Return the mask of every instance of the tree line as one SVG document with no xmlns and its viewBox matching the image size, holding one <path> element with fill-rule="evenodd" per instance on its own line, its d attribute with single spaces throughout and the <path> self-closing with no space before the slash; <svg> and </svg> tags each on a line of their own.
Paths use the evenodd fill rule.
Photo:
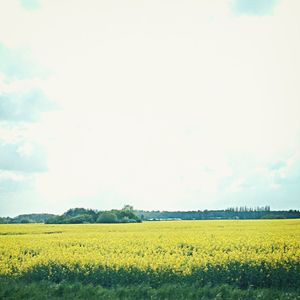
<svg viewBox="0 0 300 300">
<path fill-rule="evenodd" d="M 242 207 L 229 208 L 222 210 L 211 210 L 183 211 L 150 211 L 136 210 L 135 213 L 143 220 L 172 220 L 176 219 L 187 220 L 202 220 L 225 219 L 281 219 L 300 218 L 300 210 L 274 211 L 271 210 L 270 206 L 254 207 L 253 208 L 244 206 Z"/>
<path fill-rule="evenodd" d="M 127 205 L 123 209 L 119 210 L 115 209 L 108 211 L 99 211 L 91 209 L 79 208 L 74 208 L 70 209 L 62 215 L 47 219 L 45 222 L 47 224 L 72 224 L 95 223 L 138 223 L 142 221 Z"/>
<path fill-rule="evenodd" d="M 14 218 L 6 217 L 0 217 L 0 224 L 29 223 L 63 224 L 103 223 L 132 223 L 145 221 L 168 220 L 203 220 L 226 219 L 283 219 L 300 218 L 300 210 L 272 211 L 269 206 L 255 207 L 233 207 L 222 210 L 172 211 L 154 211 L 134 210 L 132 206 L 126 204 L 121 210 L 114 209 L 107 211 L 100 211 L 92 209 L 80 208 L 72 208 L 61 215 L 47 214 L 28 214 L 20 215 Z"/>
<path fill-rule="evenodd" d="M 43 223 L 47 220 L 56 216 L 57 215 L 52 214 L 48 214 L 44 213 L 45 214 L 23 214 L 13 218 L 11 217 L 0 217 L 0 224 L 15 224 L 36 223 Z"/>
<path fill-rule="evenodd" d="M 113 209 L 109 211 L 100 211 L 91 209 L 81 208 L 72 208 L 67 211 L 61 215 L 45 214 L 32 214 L 20 215 L 14 218 L 6 217 L 8 218 L 0 218 L 0 224 L 27 223 L 34 223 L 57 224 L 72 224 L 95 223 L 138 223 L 142 221 L 133 211 L 133 206 L 125 205 L 122 209 L 118 210 L 117 209 Z"/>
</svg>

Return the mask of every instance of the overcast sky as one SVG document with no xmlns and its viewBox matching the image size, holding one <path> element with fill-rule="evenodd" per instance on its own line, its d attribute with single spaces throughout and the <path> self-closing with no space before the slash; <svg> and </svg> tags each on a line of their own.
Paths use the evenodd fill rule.
<svg viewBox="0 0 300 300">
<path fill-rule="evenodd" d="M 72 207 L 103 209 L 120 208 L 127 203 L 138 209 L 157 210 L 197 210 L 245 206 L 270 205 L 272 209 L 300 209 L 300 0 L 186 0 L 182 1 L 150 0 L 0 0 L 0 216 L 37 212 L 61 213 Z"/>
</svg>

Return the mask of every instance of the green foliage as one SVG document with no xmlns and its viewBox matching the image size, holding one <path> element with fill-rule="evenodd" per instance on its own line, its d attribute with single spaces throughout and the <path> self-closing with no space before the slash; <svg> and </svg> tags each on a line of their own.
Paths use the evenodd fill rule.
<svg viewBox="0 0 300 300">
<path fill-rule="evenodd" d="M 20 223 L 23 224 L 27 224 L 32 222 L 28 219 L 24 218 L 25 219 L 21 219 Z"/>
<path fill-rule="evenodd" d="M 211 299 L 254 300 L 258 299 L 271 300 L 277 299 L 280 300 L 293 300 L 300 299 L 300 289 L 285 289 L 281 290 L 275 289 L 241 289 L 226 285 L 210 286 L 212 285 L 200 286 L 193 284 L 185 284 L 181 285 L 173 284 L 169 284 L 163 285 L 157 288 L 154 288 L 147 284 L 138 284 L 123 286 L 117 286 L 110 288 L 106 288 L 100 285 L 84 284 L 80 282 L 69 282 L 55 283 L 47 281 L 43 281 L 30 283 L 19 280 L 14 280 L 0 280 L 0 299 L 12 300 L 15 299 L 89 299 L 122 299 L 126 300 L 145 299 L 200 299 L 207 300 Z"/>
<path fill-rule="evenodd" d="M 6 224 L 10 223 L 9 220 L 11 218 L 6 218 L 0 217 L 0 224 Z"/>
<path fill-rule="evenodd" d="M 131 210 L 127 210 L 124 209 L 120 210 L 114 210 L 110 211 L 112 212 L 116 215 L 118 220 L 122 223 L 135 222 L 141 222 L 141 219 Z"/>
<path fill-rule="evenodd" d="M 83 215 L 78 215 L 70 218 L 69 221 L 70 224 L 75 224 L 92 223 L 93 221 L 93 217 L 87 214 L 81 214 Z"/>
<path fill-rule="evenodd" d="M 125 209 L 120 210 L 102 211 L 99 212 L 91 209 L 79 208 L 72 208 L 60 216 L 55 216 L 51 218 L 46 220 L 45 224 L 72 224 L 95 223 L 124 223 L 141 222 L 140 218 L 131 210 L 123 210 Z"/>
<path fill-rule="evenodd" d="M 23 223 L 43 223 L 52 218 L 56 216 L 52 214 L 24 214 L 13 218 L 8 217 L 4 218 L 0 218 L 0 224 L 7 224 L 14 223 L 12 224 Z"/>
<path fill-rule="evenodd" d="M 274 218 L 289 219 L 300 218 L 300 210 L 276 211 L 271 211 L 269 206 L 265 207 L 249 208 L 245 207 L 233 208 L 229 208 L 224 210 L 184 211 L 151 211 L 135 210 L 134 213 L 139 217 L 144 220 L 170 220 L 174 219 L 191 220 L 203 220 L 226 219 L 239 219 L 243 220 L 248 219 L 276 219 Z"/>
<path fill-rule="evenodd" d="M 116 223 L 118 222 L 116 214 L 115 214 L 111 212 L 104 212 L 102 213 L 101 213 L 97 219 L 97 223 Z"/>
<path fill-rule="evenodd" d="M 123 267 L 116 269 L 112 267 L 75 264 L 74 265 L 62 264 L 50 261 L 46 264 L 40 264 L 14 277 L 29 282 L 34 282 L 44 280 L 48 280 L 55 283 L 79 281 L 83 283 L 88 283 L 99 284 L 105 287 L 112 287 L 117 285 L 121 285 L 125 286 L 133 284 L 147 284 L 153 287 L 157 288 L 165 284 L 189 285 L 196 284 L 200 286 L 210 284 L 214 286 L 222 284 L 228 284 L 240 288 L 246 288 L 250 287 L 261 288 L 296 288 L 300 286 L 300 263 L 291 265 L 287 268 L 282 265 L 275 266 L 265 263 L 256 265 L 252 265 L 248 263 L 231 262 L 224 266 L 218 265 L 215 266 L 211 265 L 205 268 L 196 268 L 189 274 L 183 274 L 170 269 L 155 270 L 151 269 L 142 270 L 136 267 L 125 268 Z"/>
<path fill-rule="evenodd" d="M 122 210 L 125 211 L 133 211 L 133 206 L 127 204 L 126 206 L 125 204 Z"/>
<path fill-rule="evenodd" d="M 176 219 L 189 220 L 201 220 L 224 219 L 287 219 L 300 218 L 300 210 L 276 211 L 271 211 L 269 206 L 252 208 L 245 207 L 233 208 L 229 208 L 225 210 L 183 211 L 150 211 L 134 210 L 132 205 L 126 205 L 120 210 L 111 210 L 110 212 L 117 216 L 117 223 L 140 222 L 143 220 L 172 220 Z M 72 208 L 60 216 L 49 214 L 30 214 L 20 215 L 14 218 L 6 217 L 0 217 L 0 224 L 21 223 L 42 223 L 51 224 L 84 223 L 96 223 L 102 213 L 95 210 L 82 208 Z M 79 216 L 85 216 L 85 218 Z"/>
<path fill-rule="evenodd" d="M 89 216 L 93 219 L 95 219 L 97 214 L 96 211 L 92 210 L 93 209 L 77 208 L 74 208 L 70 209 L 62 215 L 64 215 L 66 217 L 76 217 L 80 215 L 83 216 Z"/>
<path fill-rule="evenodd" d="M 265 219 L 285 219 L 285 216 L 283 215 L 278 214 L 274 213 L 270 213 L 265 215 L 264 215 L 260 218 Z"/>
<path fill-rule="evenodd" d="M 63 216 L 56 216 L 45 221 L 45 224 L 64 224 L 69 222 L 70 218 L 68 218 L 62 215 Z"/>
</svg>

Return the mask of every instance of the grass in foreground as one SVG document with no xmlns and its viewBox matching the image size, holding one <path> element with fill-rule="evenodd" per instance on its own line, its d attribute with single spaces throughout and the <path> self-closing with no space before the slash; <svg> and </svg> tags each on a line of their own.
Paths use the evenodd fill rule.
<svg viewBox="0 0 300 300">
<path fill-rule="evenodd" d="M 153 288 L 148 285 L 131 285 L 126 287 L 118 286 L 111 288 L 107 288 L 97 285 L 84 285 L 81 283 L 61 283 L 57 284 L 48 281 L 44 281 L 37 283 L 27 283 L 22 281 L 8 280 L 2 280 L 0 283 L 0 299 L 12 300 L 15 299 L 78 299 L 132 299 L 199 299 L 204 300 L 213 299 L 254 300 L 258 299 L 283 300 L 293 300 L 300 299 L 300 289 L 289 290 L 267 289 L 255 289 L 251 288 L 245 289 L 240 289 L 227 285 L 198 287 L 194 285 L 174 285 L 170 284 L 164 285 L 158 288 Z"/>
</svg>

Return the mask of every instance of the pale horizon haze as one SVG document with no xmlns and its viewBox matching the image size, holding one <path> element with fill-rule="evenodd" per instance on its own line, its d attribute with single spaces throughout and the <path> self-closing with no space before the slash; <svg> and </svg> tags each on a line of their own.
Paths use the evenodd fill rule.
<svg viewBox="0 0 300 300">
<path fill-rule="evenodd" d="M 72 207 L 83 207 L 101 210 L 124 207 L 125 203 L 144 210 L 201 210 L 245 206 L 252 207 L 270 205 L 273 210 L 300 209 L 300 0 L 187 0 L 183 1 L 155 0 L 138 1 L 134 0 L 0 0 L 0 216 L 14 216 L 27 213 L 62 213 Z"/>
</svg>

